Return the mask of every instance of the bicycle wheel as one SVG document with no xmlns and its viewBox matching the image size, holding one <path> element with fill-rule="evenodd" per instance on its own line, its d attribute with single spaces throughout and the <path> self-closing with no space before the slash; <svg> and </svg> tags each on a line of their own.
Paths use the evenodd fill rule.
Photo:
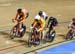
<svg viewBox="0 0 75 54">
<path fill-rule="evenodd" d="M 44 43 L 49 42 L 53 42 L 55 37 L 56 33 L 55 31 L 50 32 L 52 33 L 47 32 L 44 39 L 46 39 L 44 41 L 46 42 Z"/>
<path fill-rule="evenodd" d="M 73 38 L 73 34 L 72 36 L 71 30 L 67 33 L 66 38 L 66 40 L 72 40 Z"/>
<path fill-rule="evenodd" d="M 56 35 L 56 32 L 54 30 L 50 35 L 50 42 L 53 42 Z"/>
<path fill-rule="evenodd" d="M 32 45 L 31 40 L 32 42 L 32 33 L 30 33 L 30 35 L 28 39 L 28 46 L 31 47 Z"/>
<path fill-rule="evenodd" d="M 33 44 L 40 44 L 35 41 L 38 41 L 38 36 L 37 35 L 39 34 L 35 28 L 33 28 L 30 34 L 30 36 L 28 40 L 28 45 L 31 46 Z"/>
<path fill-rule="evenodd" d="M 68 33 L 66 37 L 66 40 L 72 40 L 73 38 L 73 36 Z"/>
<path fill-rule="evenodd" d="M 48 40 L 49 32 L 47 32 L 44 37 L 44 42 L 45 44 Z"/>
<path fill-rule="evenodd" d="M 13 27 L 10 32 L 10 38 L 13 39 L 15 39 L 13 38 L 17 36 L 17 32 L 16 27 Z"/>
</svg>

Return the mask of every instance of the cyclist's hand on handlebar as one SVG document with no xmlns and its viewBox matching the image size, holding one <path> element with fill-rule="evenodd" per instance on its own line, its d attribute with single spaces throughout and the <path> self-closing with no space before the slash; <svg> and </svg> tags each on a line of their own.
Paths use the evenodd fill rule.
<svg viewBox="0 0 75 54">
<path fill-rule="evenodd" d="M 30 27 L 30 29 L 33 29 L 33 27 Z"/>
<path fill-rule="evenodd" d="M 17 21 L 19 22 L 22 21 L 18 19 Z"/>
<path fill-rule="evenodd" d="M 15 19 L 12 19 L 12 22 L 15 22 Z"/>
</svg>

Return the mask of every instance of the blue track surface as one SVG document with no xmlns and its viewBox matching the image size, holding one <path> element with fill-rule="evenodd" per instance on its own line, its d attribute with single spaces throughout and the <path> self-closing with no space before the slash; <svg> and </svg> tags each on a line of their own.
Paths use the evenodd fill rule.
<svg viewBox="0 0 75 54">
<path fill-rule="evenodd" d="M 69 42 L 56 46 L 52 48 L 49 48 L 49 49 L 39 52 L 37 54 L 72 54 L 73 52 L 75 52 L 75 42 L 72 41 L 72 42 Z M 74 54 L 75 54 L 75 53 Z"/>
</svg>

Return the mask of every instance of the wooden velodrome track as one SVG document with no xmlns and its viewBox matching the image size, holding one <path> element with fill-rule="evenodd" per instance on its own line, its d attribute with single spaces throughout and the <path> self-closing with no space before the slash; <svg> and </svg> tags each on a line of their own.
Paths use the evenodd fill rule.
<svg viewBox="0 0 75 54">
<path fill-rule="evenodd" d="M 26 21 L 25 23 L 27 27 L 30 27 L 30 25 L 35 16 L 39 10 L 44 10 L 49 16 L 53 16 L 57 18 L 59 22 L 67 22 L 71 20 L 71 18 L 75 17 L 75 11 L 74 13 L 75 9 L 75 2 L 74 4 L 75 0 L 0 0 L 0 41 L 1 39 L 0 44 L 0 54 L 22 54 L 26 52 L 30 51 L 34 49 L 40 48 L 42 46 L 46 46 L 49 45 L 49 43 L 46 44 L 41 44 L 41 46 L 40 46 L 28 48 L 25 42 L 26 41 L 28 36 L 30 35 L 26 34 L 25 35 L 23 38 L 15 38 L 14 40 L 10 40 L 9 37 L 9 31 L 7 30 L 9 30 L 13 27 L 14 23 L 11 22 L 11 19 L 14 18 L 14 17 L 16 13 L 17 8 L 25 8 L 30 12 L 30 16 L 29 17 Z M 66 34 L 68 30 L 67 27 L 69 23 L 63 23 L 62 25 L 62 23 L 58 25 L 56 29 L 57 33 L 58 33 L 54 42 L 52 43 L 50 43 L 51 44 L 59 42 L 64 41 L 63 36 L 65 36 L 65 34 Z"/>
</svg>

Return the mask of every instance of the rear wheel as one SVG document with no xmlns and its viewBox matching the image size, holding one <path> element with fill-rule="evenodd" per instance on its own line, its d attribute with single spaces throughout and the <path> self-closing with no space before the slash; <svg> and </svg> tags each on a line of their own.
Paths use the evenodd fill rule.
<svg viewBox="0 0 75 54">
<path fill-rule="evenodd" d="M 45 38 L 44 37 L 45 41 L 46 42 L 53 42 L 55 37 L 56 33 L 55 31 L 50 32 L 52 33 L 47 32 Z"/>
<path fill-rule="evenodd" d="M 39 38 L 41 38 L 37 35 L 39 35 L 39 31 L 38 33 L 35 28 L 33 28 L 30 34 L 28 41 L 28 46 L 32 46 L 32 44 L 37 45 L 41 44 L 40 43 L 40 41 Z"/>
</svg>

